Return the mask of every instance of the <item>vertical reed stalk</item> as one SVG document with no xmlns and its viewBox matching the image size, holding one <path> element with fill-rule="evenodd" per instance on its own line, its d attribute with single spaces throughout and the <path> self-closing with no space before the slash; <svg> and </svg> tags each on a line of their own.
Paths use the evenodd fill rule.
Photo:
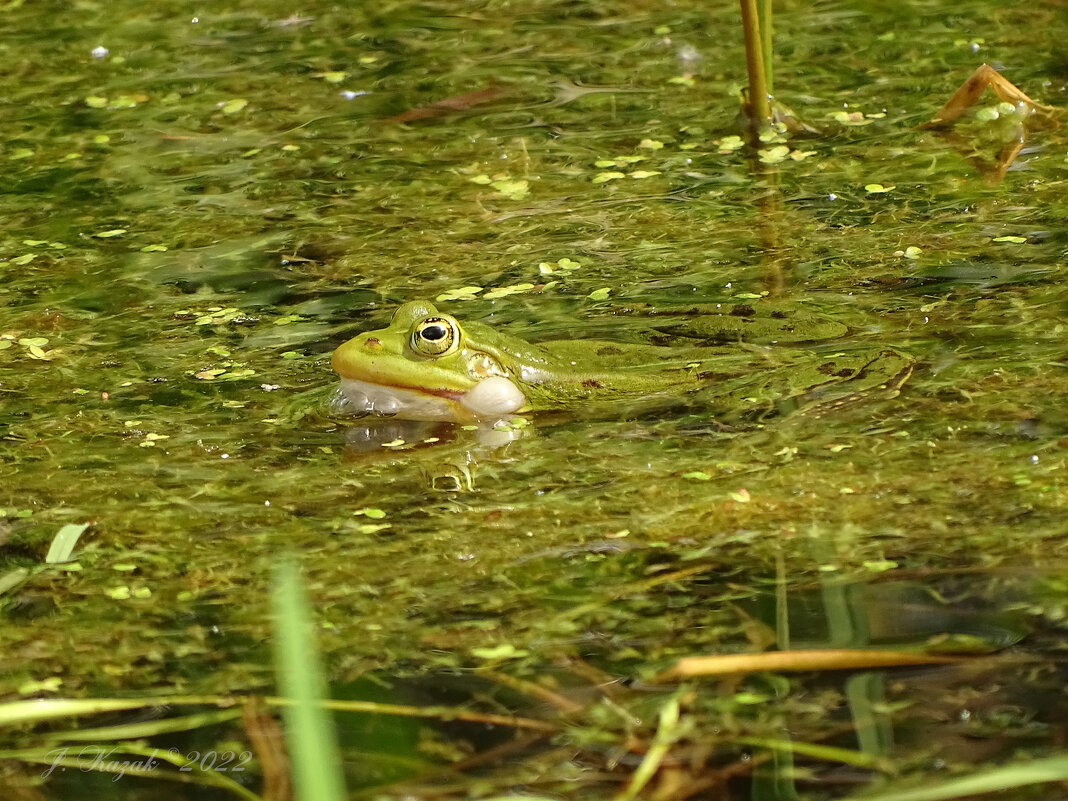
<svg viewBox="0 0 1068 801">
<path fill-rule="evenodd" d="M 773 0 L 762 0 L 759 18 L 762 36 L 762 49 L 767 95 L 774 97 L 773 77 L 772 20 L 772 6 Z"/>
<path fill-rule="evenodd" d="M 751 132 L 755 139 L 759 132 L 771 126 L 772 118 L 761 38 L 759 19 L 755 0 L 740 0 L 741 11 L 745 43 L 749 90 L 749 100 L 751 116 Z"/>
</svg>

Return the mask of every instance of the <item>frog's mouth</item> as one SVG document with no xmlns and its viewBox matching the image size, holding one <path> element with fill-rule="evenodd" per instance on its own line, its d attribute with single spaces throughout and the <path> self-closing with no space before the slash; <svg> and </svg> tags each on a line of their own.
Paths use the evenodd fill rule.
<svg viewBox="0 0 1068 801">
<path fill-rule="evenodd" d="M 495 422 L 526 406 L 526 398 L 513 382 L 501 376 L 494 376 L 483 380 L 466 392 L 454 390 L 382 385 L 356 379 L 342 378 L 339 396 L 335 404 L 335 411 L 345 414 L 373 414 L 417 421 L 478 422 Z"/>
</svg>

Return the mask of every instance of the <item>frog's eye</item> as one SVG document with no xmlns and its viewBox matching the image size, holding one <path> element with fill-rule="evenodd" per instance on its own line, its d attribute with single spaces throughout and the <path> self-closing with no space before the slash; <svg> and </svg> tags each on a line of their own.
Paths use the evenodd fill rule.
<svg viewBox="0 0 1068 801">
<path fill-rule="evenodd" d="M 419 355 L 431 357 L 438 357 L 450 354 L 458 348 L 459 342 L 459 332 L 456 323 L 449 319 L 441 317 L 427 317 L 416 324 L 412 332 L 410 342 L 412 349 Z"/>
</svg>

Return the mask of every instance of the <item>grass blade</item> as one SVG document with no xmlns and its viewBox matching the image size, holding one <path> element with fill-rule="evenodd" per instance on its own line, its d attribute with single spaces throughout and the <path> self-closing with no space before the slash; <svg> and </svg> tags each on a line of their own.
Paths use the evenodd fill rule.
<svg viewBox="0 0 1068 801">
<path fill-rule="evenodd" d="M 339 751 L 331 717 L 322 707 L 325 686 L 312 631 L 312 615 L 294 563 L 286 561 L 277 568 L 273 593 L 273 606 L 275 622 L 274 659 L 281 695 L 290 699 L 292 703 L 283 708 L 287 744 L 294 774 L 294 784 L 298 801 L 345 801 L 346 795 Z"/>
<path fill-rule="evenodd" d="M 78 540 L 90 524 L 66 524 L 60 528 L 54 537 L 45 560 L 46 564 L 57 564 L 71 561 L 71 557 Z"/>
<path fill-rule="evenodd" d="M 1047 782 L 1062 782 L 1068 780 L 1068 757 L 1061 756 L 1002 766 L 993 769 L 918 787 L 880 792 L 876 794 L 855 796 L 846 801 L 943 801 Z"/>
<path fill-rule="evenodd" d="M 21 585 L 30 575 L 30 571 L 25 568 L 15 568 L 15 569 L 1 576 L 0 577 L 0 595 L 1 595 Z"/>
</svg>

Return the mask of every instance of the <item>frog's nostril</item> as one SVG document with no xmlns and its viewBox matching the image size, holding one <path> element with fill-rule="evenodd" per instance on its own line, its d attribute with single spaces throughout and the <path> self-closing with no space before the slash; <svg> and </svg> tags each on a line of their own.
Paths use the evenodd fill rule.
<svg viewBox="0 0 1068 801">
<path fill-rule="evenodd" d="M 381 341 L 375 337 L 369 337 L 365 343 L 365 347 L 369 350 L 377 350 L 381 349 L 382 345 Z"/>
</svg>

